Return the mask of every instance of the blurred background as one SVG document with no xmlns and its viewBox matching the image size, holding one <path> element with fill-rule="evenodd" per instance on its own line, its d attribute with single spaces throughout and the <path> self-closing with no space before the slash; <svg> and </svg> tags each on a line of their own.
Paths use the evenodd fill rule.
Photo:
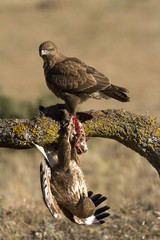
<svg viewBox="0 0 160 240">
<path fill-rule="evenodd" d="M 48 89 L 45 82 L 42 65 L 42 60 L 39 56 L 38 47 L 43 41 L 52 40 L 58 47 L 64 55 L 79 58 L 87 64 L 96 68 L 110 78 L 113 84 L 128 88 L 132 102 L 123 104 L 115 100 L 104 101 L 88 100 L 79 107 L 80 111 L 95 109 L 119 108 L 139 114 L 147 114 L 160 121 L 160 38 L 160 2 L 156 0 L 87 0 L 83 1 L 67 0 L 7 0 L 0 2 L 0 21 L 1 25 L 0 38 L 0 118 L 32 118 L 38 113 L 37 109 L 40 104 L 47 106 L 61 102 Z M 81 157 L 81 165 L 86 177 L 88 189 L 99 192 L 108 197 L 108 203 L 111 208 L 110 212 L 113 217 L 108 224 L 113 225 L 114 217 L 121 209 L 125 210 L 130 203 L 133 207 L 126 217 L 126 223 L 133 210 L 138 213 L 131 224 L 135 230 L 133 236 L 136 236 L 137 219 L 145 220 L 145 224 L 139 223 L 139 231 L 143 233 L 138 237 L 127 237 L 125 228 L 121 239 L 157 239 L 159 221 L 152 213 L 160 209 L 160 192 L 158 175 L 151 165 L 143 158 L 133 151 L 114 141 L 106 139 L 91 139 L 88 143 L 89 151 Z M 0 149 L 0 203 L 1 209 L 27 209 L 38 214 L 39 210 L 43 211 L 41 218 L 49 218 L 53 221 L 42 200 L 39 179 L 39 167 L 42 157 L 36 150 L 20 150 Z M 25 230 L 21 232 L 19 236 L 25 235 Z M 147 220 L 155 224 L 146 224 Z M 5 230 L 6 234 L 11 234 L 9 230 Z M 123 220 L 119 219 L 118 225 Z"/>
</svg>

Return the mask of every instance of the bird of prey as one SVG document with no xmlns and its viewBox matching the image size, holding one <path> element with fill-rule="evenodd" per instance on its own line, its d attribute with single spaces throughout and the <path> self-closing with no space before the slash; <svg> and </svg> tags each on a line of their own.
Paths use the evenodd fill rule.
<svg viewBox="0 0 160 240">
<path fill-rule="evenodd" d="M 52 151 L 50 148 L 49 155 L 47 150 L 37 145 L 36 146 L 37 148 L 45 157 L 41 164 L 40 169 L 40 173 L 41 187 L 44 201 L 49 210 L 53 217 L 57 219 L 61 218 L 62 213 L 69 219 L 73 222 L 80 224 L 100 224 L 105 223 L 103 219 L 109 216 L 109 213 L 105 213 L 110 207 L 106 206 L 96 209 L 97 206 L 106 200 L 106 197 L 104 197 L 100 194 L 96 194 L 95 196 L 92 196 L 92 192 L 87 192 L 87 188 L 85 179 L 82 171 L 80 167 L 80 162 L 75 147 L 72 148 L 67 136 L 63 135 L 60 139 L 58 149 L 58 162 L 53 164 L 52 157 Z M 55 158 L 54 147 L 53 149 L 54 160 Z"/>
<path fill-rule="evenodd" d="M 127 102 L 131 100 L 127 95 L 128 89 L 111 84 L 110 79 L 103 74 L 92 67 L 87 65 L 83 62 L 77 58 L 73 57 L 67 57 L 62 54 L 53 42 L 49 41 L 44 41 L 39 47 L 39 53 L 44 61 L 44 65 L 43 65 L 46 82 L 49 89 L 59 98 L 65 101 L 68 110 L 72 116 L 75 116 L 77 105 L 82 102 L 92 97 L 97 99 L 106 98 L 104 99 L 113 98 L 122 102 Z"/>
</svg>

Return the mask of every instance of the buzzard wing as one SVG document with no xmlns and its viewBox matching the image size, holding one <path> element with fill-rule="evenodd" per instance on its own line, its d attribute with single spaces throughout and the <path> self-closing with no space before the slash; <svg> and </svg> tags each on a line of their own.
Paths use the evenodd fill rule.
<svg viewBox="0 0 160 240">
<path fill-rule="evenodd" d="M 76 58 L 67 58 L 62 61 L 55 64 L 54 67 L 49 70 L 46 77 L 47 83 L 49 88 L 54 92 L 54 88 L 55 88 L 62 92 L 66 92 L 74 94 L 79 93 L 88 93 L 88 94 L 104 89 L 108 86 L 110 85 L 110 83 L 109 79 L 95 69 L 87 65 Z"/>
</svg>

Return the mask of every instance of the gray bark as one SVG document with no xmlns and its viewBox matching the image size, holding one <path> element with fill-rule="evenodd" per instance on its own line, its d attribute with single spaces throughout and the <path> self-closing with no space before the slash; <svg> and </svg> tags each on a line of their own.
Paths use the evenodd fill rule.
<svg viewBox="0 0 160 240">
<path fill-rule="evenodd" d="M 122 110 L 116 110 L 114 109 L 112 110 L 92 111 L 77 113 L 77 115 L 80 121 L 83 122 L 83 126 L 87 137 L 95 137 L 110 138 L 115 140 L 137 152 L 142 156 L 146 158 L 157 171 L 160 176 L 160 124 L 158 123 L 151 117 L 142 115 L 138 115 Z M 33 147 L 33 142 L 38 144 L 42 146 L 53 143 L 57 142 L 59 135 L 60 123 L 63 118 L 63 111 L 60 109 L 65 109 L 64 105 L 57 105 L 46 108 L 44 108 L 41 113 L 35 118 L 30 120 L 22 119 L 0 119 L 0 147 L 4 147 L 18 149 L 25 149 Z"/>
</svg>

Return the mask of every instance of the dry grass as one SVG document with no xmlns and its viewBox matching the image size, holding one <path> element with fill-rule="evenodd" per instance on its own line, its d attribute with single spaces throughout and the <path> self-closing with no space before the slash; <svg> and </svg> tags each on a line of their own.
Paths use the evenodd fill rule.
<svg viewBox="0 0 160 240">
<path fill-rule="evenodd" d="M 33 101 L 47 94 L 51 96 L 45 84 L 42 67 L 42 62 L 38 55 L 38 45 L 45 40 L 53 40 L 64 53 L 69 56 L 76 56 L 93 66 L 97 68 L 111 78 L 113 83 L 128 87 L 132 99 L 132 103 L 124 104 L 111 100 L 107 102 L 91 100 L 80 106 L 81 110 L 91 109 L 122 108 L 137 113 L 144 114 L 148 111 L 150 115 L 160 120 L 159 109 L 160 105 L 159 98 L 160 86 L 159 82 L 160 70 L 159 66 L 160 58 L 160 2 L 156 0 L 137 0 L 133 1 L 125 0 L 120 1 L 116 0 L 73 1 L 75 0 L 47 1 L 20 1 L 12 0 L 0 2 L 0 20 L 2 24 L 0 35 L 0 84 L 4 93 L 21 101 L 27 99 Z M 41 156 L 33 150 L 24 151 L 0 150 L 0 188 L 1 192 L 0 213 L 1 224 L 0 229 L 0 239 L 106 239 L 153 239 L 160 240 L 160 221 L 153 211 L 160 209 L 159 198 L 160 200 L 159 179 L 157 174 L 147 161 L 132 151 L 113 141 L 105 139 L 91 139 L 89 143 L 89 151 L 81 159 L 82 167 L 85 173 L 89 189 L 102 193 L 108 197 L 108 203 L 111 207 L 111 216 L 105 225 L 97 228 L 89 227 L 81 227 L 71 224 L 67 220 L 53 221 L 42 201 L 39 183 L 39 167 Z"/>
</svg>

